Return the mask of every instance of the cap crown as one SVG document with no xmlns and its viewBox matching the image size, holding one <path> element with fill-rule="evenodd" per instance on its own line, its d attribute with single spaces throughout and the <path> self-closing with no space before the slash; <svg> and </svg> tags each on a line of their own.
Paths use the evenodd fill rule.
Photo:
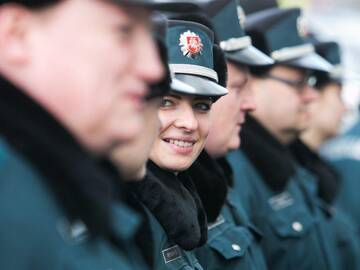
<svg viewBox="0 0 360 270">
<path fill-rule="evenodd" d="M 314 50 L 311 44 L 306 43 L 302 36 L 300 25 L 299 26 L 301 11 L 297 8 L 288 9 L 272 8 L 261 11 L 248 16 L 246 27 L 246 30 L 251 37 L 254 45 L 262 51 L 273 58 L 274 60 L 283 61 L 299 57 Z M 290 53 L 279 53 L 289 48 L 293 51 Z"/>
<path fill-rule="evenodd" d="M 245 24 L 245 15 L 242 9 L 238 4 L 238 0 L 217 0 L 209 2 L 206 8 L 207 13 L 212 17 L 211 19 L 215 29 L 217 36 L 220 41 L 224 41 L 228 40 L 232 38 L 240 38 L 246 36 L 245 32 L 243 28 Z"/>
<path fill-rule="evenodd" d="M 217 81 L 217 75 L 214 69 L 213 49 L 214 39 L 213 31 L 202 25 L 194 22 L 175 20 L 170 20 L 168 24 L 167 43 L 170 67 L 177 67 L 171 69 L 176 73 L 184 73 L 208 77 L 210 79 Z"/>
<path fill-rule="evenodd" d="M 245 14 L 249 15 L 249 14 L 257 12 L 263 10 L 276 7 L 280 7 L 278 5 L 278 1 L 276 0 L 240 0 L 240 4 L 243 8 L 245 12 Z"/>
<path fill-rule="evenodd" d="M 316 44 L 315 45 L 315 49 L 318 54 L 324 58 L 329 62 L 334 65 L 338 65 L 341 64 L 341 53 L 339 44 L 335 42 L 320 42 Z"/>
</svg>

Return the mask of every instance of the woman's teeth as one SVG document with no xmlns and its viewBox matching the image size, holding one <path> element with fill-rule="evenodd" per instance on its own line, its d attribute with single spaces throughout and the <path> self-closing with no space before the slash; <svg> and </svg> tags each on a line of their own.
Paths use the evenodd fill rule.
<svg viewBox="0 0 360 270">
<path fill-rule="evenodd" d="M 177 146 L 186 148 L 187 147 L 192 147 L 194 144 L 194 142 L 190 142 L 178 140 L 169 139 L 171 140 L 168 140 L 168 143 L 173 144 Z"/>
</svg>

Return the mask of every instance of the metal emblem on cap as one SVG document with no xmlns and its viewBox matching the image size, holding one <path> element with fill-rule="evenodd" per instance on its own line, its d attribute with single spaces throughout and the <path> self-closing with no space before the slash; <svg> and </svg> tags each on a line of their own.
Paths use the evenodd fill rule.
<svg viewBox="0 0 360 270">
<path fill-rule="evenodd" d="M 200 36 L 189 30 L 180 35 L 180 41 L 179 45 L 181 46 L 181 50 L 184 56 L 186 56 L 193 59 L 196 58 L 197 55 L 202 54 L 203 46 Z"/>
<path fill-rule="evenodd" d="M 297 27 L 298 33 L 300 37 L 305 38 L 308 34 L 307 24 L 304 16 L 302 14 L 299 18 L 298 16 L 297 23 Z"/>
<path fill-rule="evenodd" d="M 237 13 L 240 25 L 243 30 L 245 27 L 246 20 L 246 16 L 244 11 L 242 7 L 239 5 L 237 5 Z"/>
</svg>

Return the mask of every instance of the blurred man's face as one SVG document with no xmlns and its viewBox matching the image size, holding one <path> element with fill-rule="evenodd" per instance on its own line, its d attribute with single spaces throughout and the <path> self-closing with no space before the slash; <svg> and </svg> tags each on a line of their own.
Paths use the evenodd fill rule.
<svg viewBox="0 0 360 270">
<path fill-rule="evenodd" d="M 312 103 L 309 107 L 310 117 L 310 122 L 309 131 L 312 130 L 317 132 L 320 138 L 325 140 L 336 136 L 340 128 L 342 118 L 346 112 L 346 108 L 344 103 L 341 97 L 341 86 L 336 83 L 329 83 L 320 90 L 319 98 Z"/>
<path fill-rule="evenodd" d="M 117 6 L 110 1 L 86 0 L 68 0 L 42 11 L 36 12 L 27 12 L 23 19 L 25 23 L 24 45 L 27 51 L 23 54 L 22 73 L 20 85 L 57 118 L 70 129 L 83 144 L 95 153 L 105 153 L 118 144 L 126 142 L 132 138 L 140 129 L 144 122 L 144 103 L 143 98 L 149 90 L 148 85 L 161 79 L 164 73 L 154 42 L 149 31 L 148 18 L 148 12 L 138 7 Z"/>
<path fill-rule="evenodd" d="M 227 88 L 229 92 L 228 94 L 220 98 L 217 102 L 213 104 L 211 111 L 211 127 L 206 144 L 206 149 L 209 154 L 214 157 L 218 157 L 226 154 L 230 150 L 237 149 L 240 145 L 240 134 L 241 126 L 245 121 L 245 117 L 246 113 L 255 109 L 255 105 L 250 86 L 250 76 L 247 67 L 228 63 L 228 79 Z"/>
<path fill-rule="evenodd" d="M 265 127 L 283 143 L 288 143 L 295 139 L 309 124 L 309 116 L 308 107 L 311 102 L 317 98 L 318 94 L 315 90 L 302 82 L 306 81 L 306 74 L 303 70 L 285 66 L 278 65 L 271 69 L 268 75 L 263 78 L 256 78 L 253 82 L 255 102 L 257 107 L 253 114 Z"/>
<path fill-rule="evenodd" d="M 147 103 L 145 111 L 145 121 L 141 131 L 134 138 L 131 142 L 116 148 L 112 153 L 111 157 L 115 164 L 120 167 L 121 172 L 125 179 L 133 181 L 136 180 L 140 180 L 144 177 L 145 173 L 145 165 L 148 159 L 153 144 L 159 133 L 160 126 L 160 122 L 158 116 L 158 110 L 163 97 L 154 98 Z"/>
</svg>

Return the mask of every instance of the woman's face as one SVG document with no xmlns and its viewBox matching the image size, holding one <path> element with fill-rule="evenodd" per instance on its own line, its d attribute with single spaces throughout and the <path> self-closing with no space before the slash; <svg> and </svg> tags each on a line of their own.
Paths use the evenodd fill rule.
<svg viewBox="0 0 360 270">
<path fill-rule="evenodd" d="M 172 94 L 164 97 L 159 110 L 159 117 L 161 126 L 159 135 L 156 139 L 151 151 L 150 159 L 161 168 L 172 171 L 183 171 L 190 167 L 204 147 L 209 130 L 210 124 L 210 110 L 212 102 L 209 98 L 183 95 L 177 94 Z"/>
</svg>

